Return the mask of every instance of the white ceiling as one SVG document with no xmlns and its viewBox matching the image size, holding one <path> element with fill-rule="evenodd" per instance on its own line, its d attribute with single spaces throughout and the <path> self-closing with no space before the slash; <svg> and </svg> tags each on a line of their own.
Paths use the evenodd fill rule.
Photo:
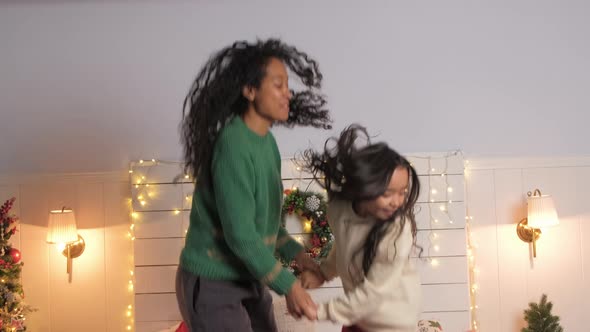
<svg viewBox="0 0 590 332">
<path fill-rule="evenodd" d="M 590 149 L 588 129 L 590 101 L 590 3 L 581 1 L 496 1 L 491 4 L 455 0 L 433 3 L 373 1 L 351 6 L 336 0 L 291 2 L 229 1 L 205 1 L 129 2 L 69 1 L 6 3 L 0 5 L 0 174 L 95 172 L 124 170 L 130 160 L 142 158 L 179 159 L 181 150 L 178 134 L 182 100 L 197 70 L 211 52 L 237 39 L 277 36 L 300 47 L 318 59 L 325 76 L 325 88 L 335 120 L 333 132 L 305 129 L 275 131 L 282 154 L 288 156 L 309 146 L 319 146 L 324 139 L 351 122 L 360 122 L 402 152 L 443 151 L 459 148 L 472 155 L 589 155 Z"/>
</svg>

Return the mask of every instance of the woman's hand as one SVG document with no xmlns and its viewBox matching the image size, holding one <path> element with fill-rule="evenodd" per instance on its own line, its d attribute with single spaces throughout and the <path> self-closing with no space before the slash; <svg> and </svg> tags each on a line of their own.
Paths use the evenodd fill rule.
<svg viewBox="0 0 590 332">
<path fill-rule="evenodd" d="M 286 297 L 287 308 L 289 313 L 296 318 L 300 318 L 304 315 L 310 320 L 317 320 L 317 305 L 313 301 L 309 295 L 303 288 L 299 280 L 296 280 Z"/>
<path fill-rule="evenodd" d="M 326 281 L 322 274 L 319 272 L 310 270 L 306 270 L 301 273 L 300 277 L 303 288 L 308 289 L 313 289 L 318 288 Z"/>
</svg>

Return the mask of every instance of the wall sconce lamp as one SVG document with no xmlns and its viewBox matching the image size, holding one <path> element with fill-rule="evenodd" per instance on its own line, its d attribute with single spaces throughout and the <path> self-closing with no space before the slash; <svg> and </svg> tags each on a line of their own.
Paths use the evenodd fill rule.
<svg viewBox="0 0 590 332">
<path fill-rule="evenodd" d="M 50 211 L 48 226 L 47 242 L 50 243 L 65 244 L 65 248 L 62 252 L 63 255 L 67 257 L 67 272 L 69 276 L 69 282 L 71 282 L 72 264 L 72 259 L 80 256 L 84 252 L 85 246 L 84 238 L 77 234 L 77 230 L 75 216 L 73 210 L 65 207 L 60 210 L 54 210 Z"/>
<path fill-rule="evenodd" d="M 527 218 L 522 219 L 517 226 L 517 233 L 520 239 L 525 242 L 530 243 L 532 242 L 533 248 L 533 257 L 536 257 L 536 242 L 539 238 L 541 234 L 541 228 L 558 225 L 559 221 L 553 200 L 550 195 L 542 195 L 539 189 L 535 189 L 534 193 L 528 192 L 527 205 Z"/>
</svg>

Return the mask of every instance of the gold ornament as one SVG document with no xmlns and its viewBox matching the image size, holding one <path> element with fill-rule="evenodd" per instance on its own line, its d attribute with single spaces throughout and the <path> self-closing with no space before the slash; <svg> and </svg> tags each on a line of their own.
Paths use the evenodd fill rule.
<svg viewBox="0 0 590 332">
<path fill-rule="evenodd" d="M 324 244 L 327 242 L 327 238 L 325 237 L 321 237 L 321 243 Z"/>
</svg>

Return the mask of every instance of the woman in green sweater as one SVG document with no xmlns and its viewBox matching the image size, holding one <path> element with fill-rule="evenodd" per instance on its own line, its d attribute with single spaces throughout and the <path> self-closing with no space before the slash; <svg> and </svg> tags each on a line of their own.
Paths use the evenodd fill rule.
<svg viewBox="0 0 590 332">
<path fill-rule="evenodd" d="M 271 298 L 266 286 L 286 297 L 289 312 L 296 317 L 316 318 L 316 305 L 292 273 L 282 267 L 275 257 L 275 251 L 286 260 L 294 259 L 304 270 L 317 268 L 299 243 L 289 236 L 280 223 L 282 198 L 281 162 L 278 148 L 269 127 L 276 123 L 288 126 L 305 125 L 328 129 L 330 120 L 324 99 L 319 93 L 322 77 L 316 62 L 295 48 L 275 39 L 255 43 L 237 42 L 215 54 L 202 68 L 185 100 L 181 130 L 187 172 L 197 180 L 185 245 L 181 254 L 176 284 L 177 297 L 182 316 L 191 331 L 276 331 Z M 289 90 L 287 68 L 298 77 L 307 89 L 296 93 Z"/>
</svg>

